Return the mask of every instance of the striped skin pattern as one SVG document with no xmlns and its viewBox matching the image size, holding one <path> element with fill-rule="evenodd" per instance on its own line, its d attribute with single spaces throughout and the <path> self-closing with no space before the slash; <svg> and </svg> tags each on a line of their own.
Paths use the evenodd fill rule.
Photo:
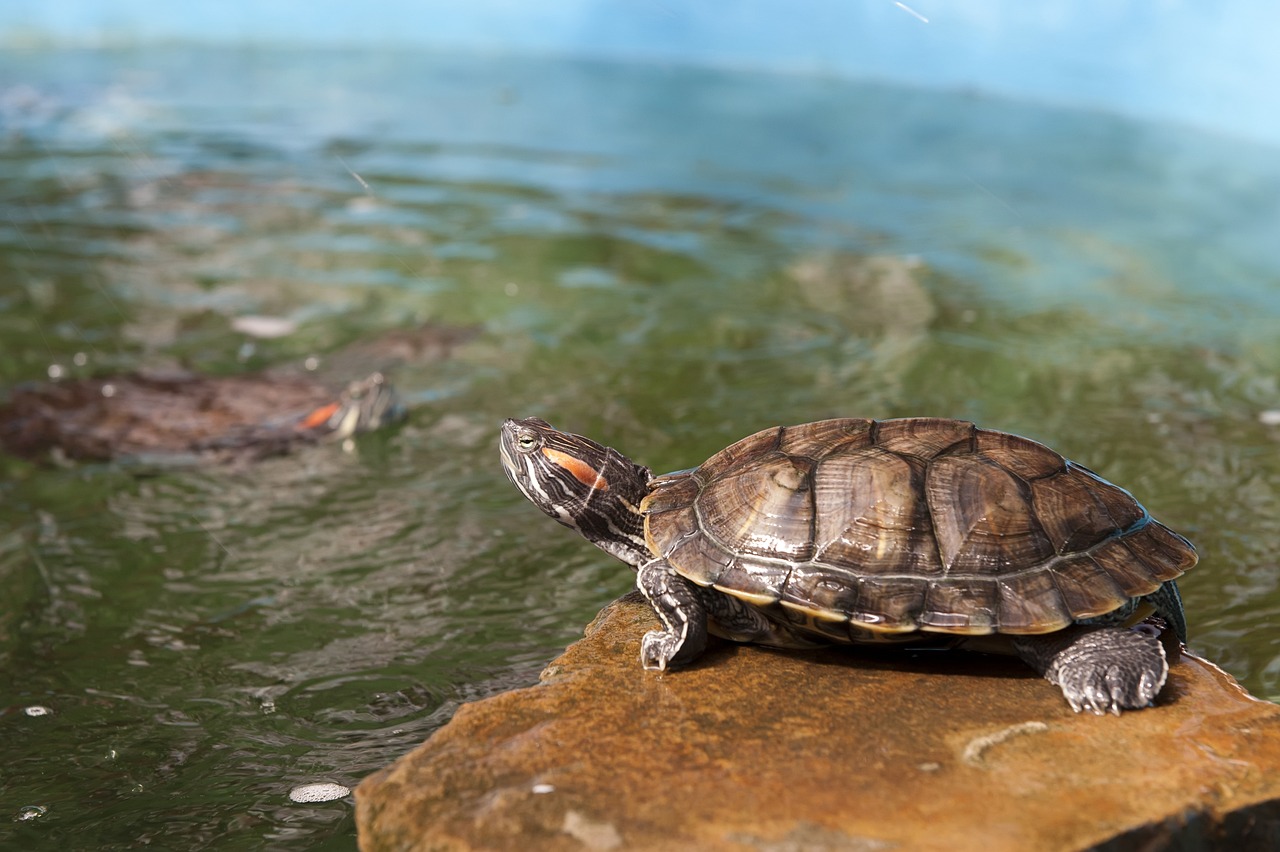
<svg viewBox="0 0 1280 852">
<path fill-rule="evenodd" d="M 964 635 L 1048 633 L 1128 607 L 1196 564 L 1196 552 L 1189 542 L 1153 519 L 1130 494 L 1035 442 L 954 419 L 913 418 L 894 420 L 839 419 L 765 430 L 736 442 L 693 471 L 656 478 L 642 506 L 648 547 L 694 583 L 732 595 L 827 641 L 858 642 L 917 638 L 916 631 Z"/>
<path fill-rule="evenodd" d="M 504 470 L 508 477 L 527 498 L 561 524 L 574 530 L 604 550 L 635 567 L 651 558 L 644 534 L 644 524 L 639 507 L 654 479 L 648 468 L 636 464 L 614 450 L 582 437 L 557 431 L 547 422 L 535 417 L 520 421 L 509 420 L 504 424 L 500 449 Z"/>
</svg>

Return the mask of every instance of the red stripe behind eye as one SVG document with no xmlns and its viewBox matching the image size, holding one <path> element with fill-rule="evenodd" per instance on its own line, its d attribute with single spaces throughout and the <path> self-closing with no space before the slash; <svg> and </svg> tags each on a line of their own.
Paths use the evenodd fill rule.
<svg viewBox="0 0 1280 852">
<path fill-rule="evenodd" d="M 331 417 L 341 406 L 339 402 L 334 402 L 316 409 L 304 418 L 298 425 L 298 429 L 309 429 L 321 425 Z"/>
<path fill-rule="evenodd" d="M 563 452 L 543 447 L 542 452 L 546 458 L 569 473 L 582 484 L 597 490 L 608 490 L 609 486 L 607 480 L 588 464 L 573 456 Z"/>
</svg>

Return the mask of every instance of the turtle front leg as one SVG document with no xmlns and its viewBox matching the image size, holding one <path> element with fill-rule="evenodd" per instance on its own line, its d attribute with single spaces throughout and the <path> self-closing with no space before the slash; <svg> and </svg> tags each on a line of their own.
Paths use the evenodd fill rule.
<svg viewBox="0 0 1280 852">
<path fill-rule="evenodd" d="M 637 587 L 653 608 L 665 629 L 646 632 L 641 643 L 641 661 L 645 669 L 664 671 L 668 666 L 685 664 L 697 658 L 705 648 L 707 640 L 707 614 L 697 586 L 674 571 L 665 560 L 657 559 L 640 566 L 637 573 Z"/>
<path fill-rule="evenodd" d="M 1087 710 L 1099 715 L 1109 711 L 1117 715 L 1124 709 L 1137 709 L 1149 706 L 1167 679 L 1168 667 L 1163 647 L 1158 637 L 1142 630 L 1119 627 L 1074 626 L 1055 633 L 1014 637 L 1013 645 L 1018 656 L 1050 682 L 1058 685 L 1075 712 Z"/>
</svg>

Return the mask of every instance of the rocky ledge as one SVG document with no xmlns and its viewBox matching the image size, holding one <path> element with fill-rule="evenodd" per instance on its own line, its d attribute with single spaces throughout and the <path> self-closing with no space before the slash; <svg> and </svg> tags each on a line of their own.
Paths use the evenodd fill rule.
<svg viewBox="0 0 1280 852">
<path fill-rule="evenodd" d="M 692 668 L 658 675 L 638 665 L 639 638 L 656 623 L 645 604 L 629 597 L 610 605 L 544 674 L 540 685 L 469 704 L 421 747 L 363 782 L 356 792 L 360 847 L 367 852 L 392 850 L 553 849 L 983 850 L 1278 849 L 1280 845 L 1280 706 L 1254 699 L 1216 666 L 1187 653 L 1175 664 L 1156 708 L 1114 716 L 1075 715 L 1056 690 L 1013 660 L 951 652 L 869 653 L 847 649 L 798 653 L 722 644 L 715 646 Z"/>
</svg>

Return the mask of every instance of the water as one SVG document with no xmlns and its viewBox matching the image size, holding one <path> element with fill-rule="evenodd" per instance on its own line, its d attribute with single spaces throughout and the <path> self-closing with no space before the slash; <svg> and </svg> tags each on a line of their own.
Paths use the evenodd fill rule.
<svg viewBox="0 0 1280 852">
<path fill-rule="evenodd" d="M 833 416 L 953 415 L 1038 437 L 1134 491 L 1156 515 L 1197 542 L 1203 562 L 1183 583 L 1195 650 L 1222 664 L 1256 694 L 1280 701 L 1280 590 L 1277 585 L 1280 365 L 1280 161 L 1275 151 L 1186 129 L 996 100 L 815 79 L 545 60 L 376 53 L 153 50 L 7 53 L 0 63 L 0 383 L 180 364 L 219 374 L 326 357 L 357 338 L 430 320 L 482 330 L 450 360 L 406 365 L 394 377 L 413 408 L 407 424 L 343 448 L 326 445 L 244 469 L 101 464 L 62 468 L 0 460 L 0 847 L 15 848 L 353 849 L 351 799 L 294 802 L 289 793 L 309 783 L 351 786 L 443 725 L 460 702 L 529 683 L 605 602 L 629 588 L 629 574 L 534 511 L 503 479 L 494 443 L 502 418 L 536 414 L 624 449 L 659 470 L 682 468 L 761 426 Z M 248 346 L 231 321 L 246 314 L 289 318 L 298 332 Z"/>
</svg>

